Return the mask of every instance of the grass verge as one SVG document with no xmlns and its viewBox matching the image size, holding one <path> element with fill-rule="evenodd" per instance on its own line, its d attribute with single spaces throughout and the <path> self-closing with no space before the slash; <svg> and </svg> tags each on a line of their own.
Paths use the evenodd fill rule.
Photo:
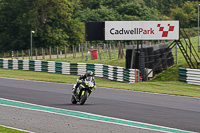
<svg viewBox="0 0 200 133">
<path fill-rule="evenodd" d="M 149 82 L 135 83 L 137 84 L 129 83 L 124 83 L 112 81 L 100 78 L 95 79 L 97 86 L 102 87 L 107 87 L 112 88 L 123 89 L 139 91 L 157 93 L 169 94 L 176 95 L 187 96 L 196 97 L 200 97 L 200 86 L 194 85 L 190 85 L 186 83 L 177 81 L 160 81 L 152 82 L 154 81 Z M 68 83 L 72 84 L 76 83 L 76 79 L 79 77 L 76 75 L 66 75 L 51 73 L 40 72 L 30 71 L 17 70 L 5 69 L 0 69 L 0 77 L 4 77 L 22 79 L 34 80 L 43 81 L 53 82 L 64 83 Z"/>
<path fill-rule="evenodd" d="M 92 61 L 90 56 L 88 56 L 88 60 L 85 59 L 85 56 L 83 60 L 81 56 L 79 56 L 75 57 L 77 58 L 70 57 L 66 58 L 52 59 L 44 59 L 42 60 L 49 61 L 63 62 L 74 63 L 89 63 L 100 64 L 104 64 L 114 66 L 118 66 L 125 67 L 125 58 L 121 59 L 118 59 L 117 57 L 118 51 L 115 51 L 115 54 L 113 51 L 113 55 L 111 59 L 108 58 L 108 55 L 103 54 L 101 55 L 105 57 L 101 60 L 99 59 L 93 60 Z"/>
<path fill-rule="evenodd" d="M 26 133 L 28 132 L 21 131 L 14 129 L 9 128 L 2 126 L 0 126 L 0 133 Z"/>
</svg>

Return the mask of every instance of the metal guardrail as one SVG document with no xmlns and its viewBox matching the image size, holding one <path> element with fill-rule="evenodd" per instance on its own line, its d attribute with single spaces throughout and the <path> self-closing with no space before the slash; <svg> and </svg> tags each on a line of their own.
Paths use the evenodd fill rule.
<svg viewBox="0 0 200 133">
<path fill-rule="evenodd" d="M 200 85 L 200 69 L 196 69 L 184 68 L 178 68 L 179 70 L 178 74 L 179 72 L 179 81 L 188 82 L 186 83 L 191 84 Z"/>
<path fill-rule="evenodd" d="M 186 75 L 187 69 L 185 68 L 178 68 L 179 80 L 180 81 L 186 82 L 187 74 Z"/>
<path fill-rule="evenodd" d="M 94 76 L 103 78 L 115 81 L 125 82 L 134 83 L 139 82 L 140 77 L 139 72 L 139 70 L 135 69 L 127 69 L 123 67 L 119 67 L 101 64 L 81 63 L 70 63 L 62 62 L 48 61 L 34 60 L 30 60 L 4 59 L 0 59 L 0 68 L 8 69 L 25 70 L 36 71 L 45 72 L 62 74 L 77 75 L 85 74 L 87 72 L 86 71 L 90 70 L 94 72 Z"/>
</svg>

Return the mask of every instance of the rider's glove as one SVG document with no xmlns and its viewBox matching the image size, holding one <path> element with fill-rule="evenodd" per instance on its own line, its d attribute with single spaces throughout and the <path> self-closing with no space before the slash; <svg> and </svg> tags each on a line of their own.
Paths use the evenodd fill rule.
<svg viewBox="0 0 200 133">
<path fill-rule="evenodd" d="M 95 84 L 94 89 L 98 89 L 97 88 Z"/>
<path fill-rule="evenodd" d="M 77 82 L 82 82 L 82 79 L 81 81 L 78 77 Z"/>
</svg>

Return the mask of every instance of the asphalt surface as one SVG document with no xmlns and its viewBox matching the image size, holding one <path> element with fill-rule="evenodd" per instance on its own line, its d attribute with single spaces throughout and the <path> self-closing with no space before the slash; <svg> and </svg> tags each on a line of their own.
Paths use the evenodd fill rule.
<svg viewBox="0 0 200 133">
<path fill-rule="evenodd" d="M 199 132 L 200 130 L 200 98 L 194 98 L 178 96 L 166 95 L 154 94 L 131 91 L 120 90 L 105 88 L 98 87 L 98 89 L 94 91 L 83 106 L 79 105 L 72 105 L 70 101 L 71 99 L 71 91 L 72 85 L 66 84 L 53 83 L 22 80 L 17 80 L 0 78 L 0 98 L 4 98 L 9 99 L 26 102 L 42 105 L 59 108 L 81 111 L 86 112 L 119 118 L 135 121 L 148 123 L 163 126 L 185 130 Z"/>
<path fill-rule="evenodd" d="M 129 133 L 157 133 L 161 133 L 159 132 L 135 128 L 123 126 L 113 124 L 87 120 L 71 117 L 53 114 L 44 112 L 27 110 L 22 109 L 3 106 L 0 106 L 0 112 L 1 110 L 0 117 L 0 124 L 3 125 L 8 125 L 12 127 L 17 127 L 17 128 L 33 132 L 40 133 L 124 133 L 122 132 Z"/>
</svg>

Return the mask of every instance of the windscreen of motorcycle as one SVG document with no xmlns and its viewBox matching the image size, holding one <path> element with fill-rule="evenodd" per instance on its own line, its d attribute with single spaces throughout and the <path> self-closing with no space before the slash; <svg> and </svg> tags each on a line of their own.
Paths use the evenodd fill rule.
<svg viewBox="0 0 200 133">
<path fill-rule="evenodd" d="M 86 81 L 87 81 L 90 82 L 88 81 L 92 82 L 93 78 L 92 76 L 88 76 L 86 79 Z"/>
<path fill-rule="evenodd" d="M 93 81 L 93 77 L 91 76 L 90 76 L 86 78 L 86 82 L 85 82 L 87 86 L 88 84 L 88 87 L 94 87 L 94 83 L 91 81 Z"/>
</svg>

